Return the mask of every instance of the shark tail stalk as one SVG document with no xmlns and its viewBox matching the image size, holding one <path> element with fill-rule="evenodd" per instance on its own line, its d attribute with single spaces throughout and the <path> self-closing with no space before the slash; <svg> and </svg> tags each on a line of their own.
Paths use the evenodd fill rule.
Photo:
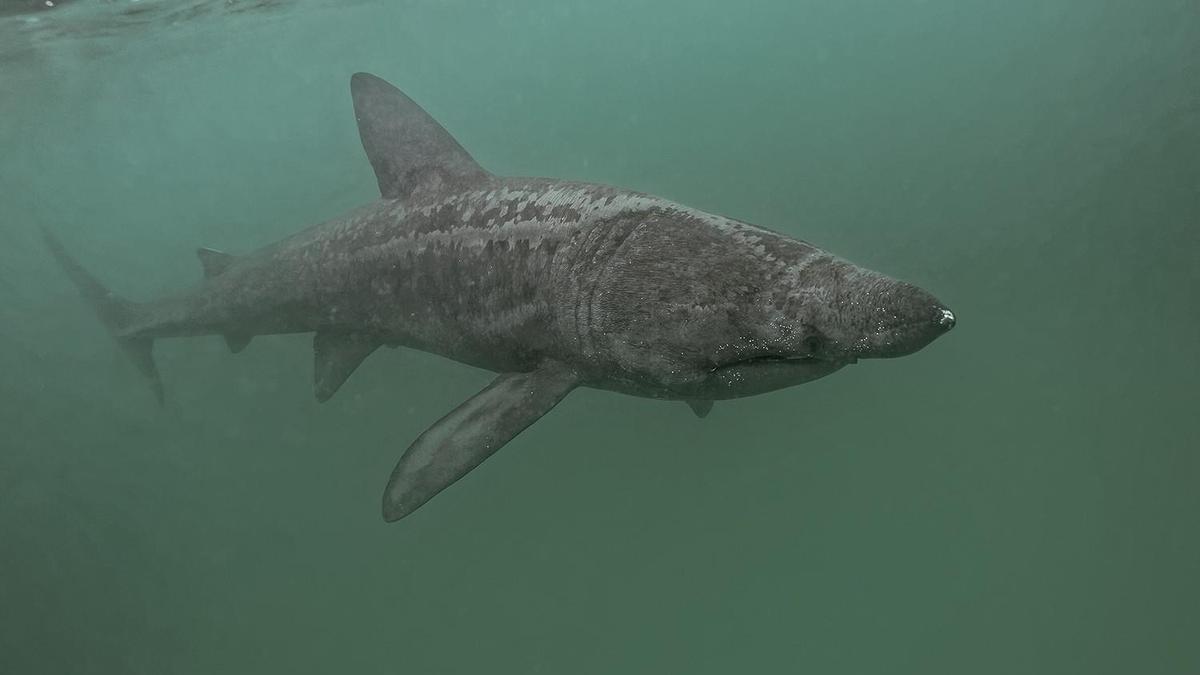
<svg viewBox="0 0 1200 675">
<path fill-rule="evenodd" d="M 139 313 L 139 305 L 114 294 L 72 257 L 54 234 L 43 227 L 43 236 L 49 250 L 83 297 L 92 307 L 103 325 L 114 338 L 121 349 L 144 377 L 159 404 L 163 404 L 165 399 L 163 386 L 153 358 L 153 338 L 124 334 Z"/>
</svg>

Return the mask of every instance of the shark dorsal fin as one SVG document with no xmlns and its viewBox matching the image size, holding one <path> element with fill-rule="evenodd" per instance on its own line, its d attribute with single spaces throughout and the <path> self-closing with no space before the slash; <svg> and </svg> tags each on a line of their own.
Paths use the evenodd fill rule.
<svg viewBox="0 0 1200 675">
<path fill-rule="evenodd" d="M 202 266 L 205 278 L 212 278 L 217 276 L 224 272 L 232 263 L 235 259 L 235 256 L 224 252 L 209 248 L 198 248 L 196 252 Z"/>
<path fill-rule="evenodd" d="M 449 133 L 404 93 L 380 78 L 366 73 L 356 73 L 351 80 L 351 90 L 361 141 L 376 174 L 381 194 L 386 199 L 409 200 L 416 194 L 433 194 L 461 188 L 485 180 L 489 176 Z"/>
</svg>

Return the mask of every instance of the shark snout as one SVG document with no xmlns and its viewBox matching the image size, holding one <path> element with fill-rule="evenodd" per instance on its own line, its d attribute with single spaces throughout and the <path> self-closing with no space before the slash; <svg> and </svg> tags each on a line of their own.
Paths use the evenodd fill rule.
<svg viewBox="0 0 1200 675">
<path fill-rule="evenodd" d="M 957 324 L 956 314 L 926 291 L 910 284 L 898 283 L 882 296 L 884 300 L 877 307 L 878 317 L 875 330 L 868 337 L 859 356 L 867 358 L 890 358 L 907 355 L 916 352 L 953 328 Z"/>
<path fill-rule="evenodd" d="M 890 341 L 888 348 L 884 350 L 886 356 L 901 356 L 913 353 L 923 348 L 953 328 L 957 322 L 953 312 L 939 303 L 931 300 L 919 311 L 913 313 L 917 315 L 912 323 L 899 329 Z"/>
<path fill-rule="evenodd" d="M 948 331 L 954 327 L 956 323 L 956 318 L 952 311 L 944 307 L 936 308 L 934 320 L 935 324 L 944 331 Z"/>
</svg>

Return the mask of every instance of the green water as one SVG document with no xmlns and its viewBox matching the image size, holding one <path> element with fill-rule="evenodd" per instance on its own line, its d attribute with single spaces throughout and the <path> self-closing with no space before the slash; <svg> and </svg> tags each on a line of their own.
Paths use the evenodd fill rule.
<svg viewBox="0 0 1200 675">
<path fill-rule="evenodd" d="M 1200 672 L 1200 271 L 1200 6 L 1189 0 L 893 0 L 776 2 L 518 0 L 513 2 L 173 3 L 82 3 L 0 20 L 0 673 L 751 673 L 1190 674 Z M 860 364 L 812 385 L 720 404 L 702 421 L 681 405 L 581 389 L 481 467 L 406 520 L 386 526 L 378 515 L 380 492 L 397 457 L 422 430 L 490 380 L 490 374 L 408 349 L 375 353 L 329 404 L 312 401 L 310 340 L 304 336 L 261 337 L 237 357 L 217 338 L 162 341 L 156 352 L 170 398 L 161 411 L 43 249 L 35 227 L 48 224 L 118 293 L 145 299 L 197 282 L 196 245 L 246 251 L 375 198 L 375 182 L 356 135 L 347 80 L 358 69 L 381 74 L 417 98 L 491 171 L 617 183 L 781 230 L 931 290 L 957 312 L 960 326 L 918 355 Z"/>
</svg>

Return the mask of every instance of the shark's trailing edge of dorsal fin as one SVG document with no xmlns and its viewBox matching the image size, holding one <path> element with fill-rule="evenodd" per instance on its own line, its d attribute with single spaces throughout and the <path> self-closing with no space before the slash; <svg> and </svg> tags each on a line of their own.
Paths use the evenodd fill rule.
<svg viewBox="0 0 1200 675">
<path fill-rule="evenodd" d="M 458 190 L 486 180 L 489 176 L 448 132 L 416 103 L 395 87 L 376 76 L 359 72 L 351 77 L 351 90 L 360 136 L 364 149 L 375 171 L 382 196 L 387 199 L 409 200 L 415 195 Z"/>
</svg>

